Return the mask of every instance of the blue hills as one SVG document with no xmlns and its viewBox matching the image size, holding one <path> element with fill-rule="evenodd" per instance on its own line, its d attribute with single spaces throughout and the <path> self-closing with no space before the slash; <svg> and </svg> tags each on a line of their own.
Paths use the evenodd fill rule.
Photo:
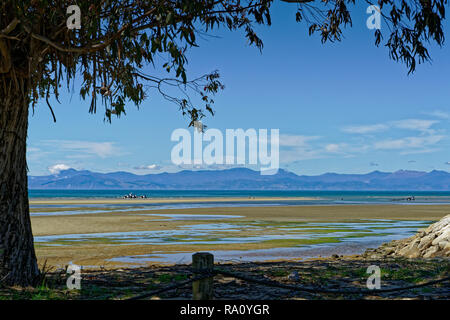
<svg viewBox="0 0 450 320">
<path fill-rule="evenodd" d="M 365 174 L 347 174 L 327 173 L 315 176 L 298 175 L 280 168 L 277 174 L 268 176 L 247 168 L 233 168 L 224 170 L 206 170 L 194 171 L 186 170 L 174 173 L 164 173 L 141 175 L 125 172 L 100 173 L 84 170 L 67 169 L 53 175 L 43 176 L 32 176 L 28 178 L 29 189 L 111 190 L 314 190 L 383 191 L 450 191 L 450 172 L 436 170 L 428 172 L 402 170 L 391 173 L 387 172 L 375 171 Z"/>
</svg>

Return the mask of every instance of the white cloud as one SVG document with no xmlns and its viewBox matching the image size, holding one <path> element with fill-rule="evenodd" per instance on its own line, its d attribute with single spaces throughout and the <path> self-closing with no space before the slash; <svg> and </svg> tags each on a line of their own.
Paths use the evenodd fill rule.
<svg viewBox="0 0 450 320">
<path fill-rule="evenodd" d="M 435 131 L 430 128 L 435 124 L 440 122 L 436 120 L 410 119 L 405 119 L 397 121 L 392 121 L 385 123 L 381 123 L 369 125 L 355 126 L 351 126 L 342 128 L 342 131 L 353 134 L 369 134 L 388 130 L 389 129 L 400 129 L 418 131 L 424 133 L 428 133 L 433 134 Z"/>
<path fill-rule="evenodd" d="M 55 151 L 60 151 L 76 153 L 75 157 L 96 156 L 102 158 L 106 158 L 118 154 L 118 149 L 115 147 L 114 142 L 96 142 L 88 141 L 66 140 L 47 140 L 42 142 L 47 146 L 51 145 Z"/>
<path fill-rule="evenodd" d="M 356 134 L 366 134 L 378 132 L 388 130 L 389 126 L 385 124 L 375 124 L 373 125 L 352 126 L 351 126 L 343 128 L 342 131 L 349 133 Z"/>
<path fill-rule="evenodd" d="M 423 132 L 432 132 L 430 128 L 435 124 L 439 122 L 440 121 L 432 120 L 410 119 L 406 119 L 404 120 L 396 121 L 392 123 L 393 127 L 401 129 L 413 130 Z"/>
<path fill-rule="evenodd" d="M 280 161 L 283 163 L 287 163 L 307 160 L 311 160 L 327 158 L 339 156 L 342 157 L 350 157 L 356 154 L 366 151 L 369 147 L 368 145 L 364 145 L 352 146 L 347 143 L 315 143 L 313 144 L 306 141 L 298 147 L 294 147 L 284 148 L 280 150 Z"/>
<path fill-rule="evenodd" d="M 438 148 L 425 148 L 423 149 L 411 149 L 403 151 L 398 154 L 403 155 L 410 155 L 414 154 L 415 155 L 420 154 L 433 153 L 441 150 Z"/>
<path fill-rule="evenodd" d="M 390 139 L 377 142 L 374 144 L 374 148 L 377 149 L 393 150 L 398 149 L 409 149 L 413 148 L 416 149 L 420 148 L 424 148 L 428 146 L 436 144 L 444 138 L 444 136 L 438 135 L 431 135 L 429 136 L 413 137 L 409 137 L 398 139 Z"/>
<path fill-rule="evenodd" d="M 325 138 L 318 136 L 286 135 L 280 135 L 280 149 L 281 162 L 286 163 L 307 160 L 336 157 L 353 157 L 363 153 L 388 150 L 394 150 L 402 155 L 424 153 L 429 153 L 439 151 L 439 143 L 446 138 L 445 130 L 436 131 L 432 127 L 441 121 L 437 120 L 429 120 L 423 119 L 412 118 L 395 121 L 365 125 L 344 127 L 341 130 L 348 133 L 362 135 L 348 141 L 326 142 L 313 140 L 321 139 Z M 386 138 L 386 134 L 381 131 L 396 130 L 395 134 L 404 134 L 405 136 Z M 417 132 L 415 135 L 405 135 L 407 131 Z M 377 166 L 375 162 L 370 166 Z"/>
<path fill-rule="evenodd" d="M 313 136 L 295 135 L 291 135 L 281 134 L 280 137 L 280 144 L 279 142 L 280 147 L 303 147 L 307 146 L 309 142 L 315 140 L 320 139 L 320 137 L 318 136 Z"/>
<path fill-rule="evenodd" d="M 70 169 L 71 167 L 67 165 L 63 164 L 58 164 L 48 167 L 49 172 L 52 174 L 56 174 L 60 172 L 61 171 Z"/>
<path fill-rule="evenodd" d="M 341 151 L 341 146 L 338 144 L 329 144 L 325 146 L 325 150 L 328 152 L 335 153 Z"/>
<path fill-rule="evenodd" d="M 450 165 L 450 161 L 449 161 L 444 164 L 449 165 Z"/>
<path fill-rule="evenodd" d="M 320 136 L 291 135 L 286 134 L 282 134 L 280 137 L 280 161 L 283 163 L 288 163 L 301 160 L 306 160 L 322 158 L 321 150 L 317 147 L 311 145 L 311 141 L 312 142 L 321 138 Z"/>
<path fill-rule="evenodd" d="M 438 118 L 445 119 L 450 119 L 450 113 L 448 112 L 443 111 L 439 110 L 435 110 L 435 111 L 428 113 L 430 115 Z"/>
<path fill-rule="evenodd" d="M 307 160 L 320 159 L 325 157 L 320 151 L 316 150 L 312 150 L 308 149 L 298 148 L 299 149 L 284 150 L 280 150 L 280 162 L 283 163 L 289 163 L 291 162 Z"/>
<path fill-rule="evenodd" d="M 160 166 L 156 164 L 152 164 L 150 165 L 143 165 L 134 167 L 135 170 L 157 170 L 161 169 L 161 166 Z"/>
</svg>

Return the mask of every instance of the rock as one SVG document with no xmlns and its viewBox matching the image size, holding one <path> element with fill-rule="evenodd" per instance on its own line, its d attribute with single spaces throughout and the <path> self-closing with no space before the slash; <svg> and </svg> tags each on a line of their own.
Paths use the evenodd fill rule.
<svg viewBox="0 0 450 320">
<path fill-rule="evenodd" d="M 433 234 L 429 234 L 431 235 L 427 235 L 421 238 L 418 248 L 421 249 L 426 249 L 431 246 L 434 239 L 435 239 L 435 235 Z"/>
<path fill-rule="evenodd" d="M 364 257 L 371 258 L 376 258 L 390 256 L 390 257 L 423 258 L 450 257 L 450 215 L 447 215 L 439 221 L 429 226 L 428 228 L 420 230 L 416 235 L 406 239 L 396 240 L 383 244 L 378 249 L 368 249 L 363 255 Z"/>
<path fill-rule="evenodd" d="M 405 247 L 398 252 L 399 255 L 409 258 L 416 258 L 420 256 L 420 251 L 417 243 L 416 241 Z"/>
<path fill-rule="evenodd" d="M 450 239 L 450 228 L 447 228 L 449 229 L 443 231 L 437 238 L 433 240 L 432 244 L 435 245 L 442 241 L 449 241 Z"/>
<path fill-rule="evenodd" d="M 438 243 L 438 245 L 441 250 L 445 250 L 448 246 L 450 249 L 450 242 L 446 241 L 442 241 Z"/>
<path fill-rule="evenodd" d="M 431 247 L 427 250 L 425 252 L 423 255 L 423 258 L 428 258 L 433 257 L 433 255 L 439 251 L 439 247 L 437 246 L 433 246 Z"/>
</svg>

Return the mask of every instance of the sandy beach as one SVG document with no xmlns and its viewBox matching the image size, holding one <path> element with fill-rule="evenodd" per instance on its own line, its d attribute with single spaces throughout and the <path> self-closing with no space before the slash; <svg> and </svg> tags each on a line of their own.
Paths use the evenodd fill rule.
<svg viewBox="0 0 450 320">
<path fill-rule="evenodd" d="M 266 207 L 229 207 L 159 210 L 141 210 L 84 214 L 41 216 L 32 216 L 32 226 L 35 237 L 58 236 L 56 235 L 101 234 L 96 238 L 83 241 L 77 240 L 59 240 L 46 245 L 45 243 L 35 243 L 40 264 L 46 261 L 48 265 L 61 267 L 70 262 L 86 266 L 118 267 L 124 264 L 110 260 L 117 257 L 155 254 L 220 250 L 256 250 L 287 247 L 295 247 L 334 240 L 326 238 L 302 239 L 292 238 L 258 241 L 246 243 L 226 242 L 213 244 L 199 241 L 191 244 L 185 240 L 186 236 L 180 235 L 169 236 L 175 231 L 184 231 L 192 228 L 194 234 L 203 232 L 202 226 L 226 225 L 226 229 L 219 229 L 211 235 L 204 237 L 209 241 L 214 238 L 241 237 L 256 237 L 274 234 L 289 234 L 290 226 L 298 227 L 298 224 L 315 222 L 328 224 L 345 222 L 354 223 L 389 220 L 416 221 L 435 221 L 450 213 L 450 205 L 344 205 L 340 206 L 288 206 Z M 126 233 L 129 232 L 159 233 L 163 237 L 175 237 L 173 242 L 144 244 L 129 242 L 120 243 L 107 237 L 108 233 Z M 85 200 L 70 202 L 74 204 L 97 204 L 99 200 Z M 103 203 L 115 203 L 116 200 L 103 200 Z M 326 232 L 315 227 L 314 233 Z M 168 214 L 181 218 L 188 217 L 185 219 L 173 219 Z M 213 216 L 219 216 L 213 221 L 207 220 Z M 74 210 L 82 210 L 74 205 Z M 338 227 L 334 227 L 336 232 L 340 231 Z M 227 230 L 239 227 L 239 230 Z M 70 203 L 64 199 L 64 204 Z M 43 209 L 31 209 L 38 211 Z M 117 200 L 123 202 L 127 200 Z"/>
<path fill-rule="evenodd" d="M 342 221 L 368 219 L 418 220 L 437 220 L 450 213 L 450 205 L 433 205 L 415 206 L 393 205 L 353 205 L 349 206 L 315 206 L 263 207 L 241 207 L 181 209 L 149 210 L 129 211 L 110 213 L 84 214 L 65 216 L 44 216 L 32 217 L 33 235 L 47 235 L 85 233 L 120 232 L 143 230 L 169 230 L 182 224 L 197 224 L 199 221 L 175 221 L 156 215 L 169 213 L 191 215 L 223 215 L 240 216 L 235 220 L 244 221 L 251 221 L 258 220 L 271 222 L 322 221 Z M 88 203 L 92 204 L 97 202 L 85 201 L 84 204 Z M 148 223 L 157 219 L 159 223 Z M 152 214 L 151 217 L 145 214 Z"/>
</svg>

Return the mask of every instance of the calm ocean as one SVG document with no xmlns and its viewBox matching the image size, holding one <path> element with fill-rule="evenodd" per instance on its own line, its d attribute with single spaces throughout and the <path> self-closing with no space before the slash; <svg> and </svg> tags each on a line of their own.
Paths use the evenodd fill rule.
<svg viewBox="0 0 450 320">
<path fill-rule="evenodd" d="M 150 198 L 178 198 L 223 197 L 227 198 L 234 197 L 281 197 L 285 198 L 292 197 L 297 197 L 318 198 L 323 201 L 334 203 L 344 202 L 363 203 L 390 203 L 394 202 L 421 203 L 429 203 L 450 204 L 450 192 L 398 191 L 259 191 L 237 190 L 208 190 L 204 191 L 198 190 L 132 190 L 132 193 L 138 195 L 144 195 Z M 129 190 L 30 190 L 29 193 L 30 198 L 34 199 L 69 198 L 67 199 L 96 198 L 120 198 L 129 193 Z M 407 201 L 406 198 L 415 196 L 415 201 Z"/>
</svg>

